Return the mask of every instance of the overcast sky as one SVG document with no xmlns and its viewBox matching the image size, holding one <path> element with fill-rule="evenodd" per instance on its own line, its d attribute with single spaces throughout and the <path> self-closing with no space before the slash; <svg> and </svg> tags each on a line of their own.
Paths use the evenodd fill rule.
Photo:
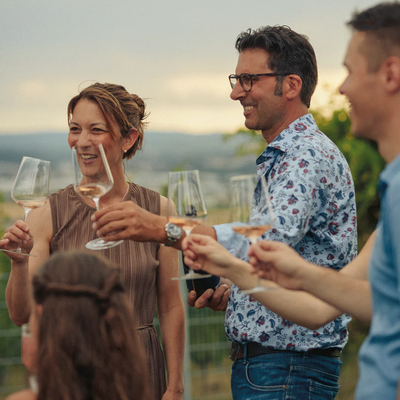
<svg viewBox="0 0 400 400">
<path fill-rule="evenodd" d="M 0 133 L 50 131 L 67 131 L 66 106 L 71 97 L 77 94 L 80 88 L 96 81 L 122 84 L 131 92 L 145 98 L 150 113 L 148 130 L 197 133 L 231 132 L 242 126 L 244 120 L 240 104 L 229 99 L 230 89 L 227 76 L 235 71 L 237 55 L 234 45 L 236 37 L 241 31 L 266 25 L 284 24 L 308 36 L 317 54 L 320 78 L 313 106 L 324 104 L 323 88 L 328 83 L 336 87 L 344 75 L 343 58 L 350 32 L 345 23 L 354 11 L 360 11 L 378 2 L 367 0 L 240 0 L 0 0 Z"/>
</svg>

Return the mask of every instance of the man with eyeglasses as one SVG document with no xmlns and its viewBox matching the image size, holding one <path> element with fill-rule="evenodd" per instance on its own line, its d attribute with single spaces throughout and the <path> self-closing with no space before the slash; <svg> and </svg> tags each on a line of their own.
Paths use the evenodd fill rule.
<svg viewBox="0 0 400 400">
<path fill-rule="evenodd" d="M 246 128 L 260 130 L 268 145 L 257 161 L 257 176 L 266 180 L 271 201 L 277 217 L 272 229 L 263 235 L 263 239 L 286 242 L 308 261 L 336 269 L 342 268 L 354 258 L 357 250 L 356 211 L 353 180 L 347 162 L 336 146 L 320 131 L 308 110 L 317 82 L 317 65 L 314 51 L 307 38 L 284 26 L 268 26 L 254 31 L 249 30 L 240 34 L 235 43 L 239 56 L 235 74 L 228 77 L 232 88 L 231 98 L 242 104 Z M 338 381 L 341 364 L 339 355 L 347 341 L 349 316 L 342 315 L 333 322 L 315 331 L 293 324 L 240 291 L 238 286 L 222 284 L 215 291 L 210 289 L 197 299 L 196 292 L 189 293 L 188 303 L 199 308 L 208 306 L 216 310 L 226 310 L 225 328 L 228 339 L 232 341 L 232 393 L 234 399 L 265 399 L 288 398 L 299 399 L 333 399 L 339 388 Z M 96 213 L 94 227 L 102 237 L 119 230 L 107 239 L 153 240 L 180 248 L 184 234 L 170 227 L 165 218 L 147 214 L 135 205 L 124 202 L 119 205 Z M 193 231 L 214 237 L 237 257 L 247 259 L 249 244 L 247 239 L 233 232 L 229 223 L 212 227 L 197 226 Z M 279 296 L 279 291 L 271 291 L 270 296 Z M 267 209 L 259 209 L 258 214 L 268 213 Z"/>
<path fill-rule="evenodd" d="M 275 26 L 244 32 L 238 37 L 236 44 L 239 56 L 235 74 L 229 77 L 232 88 L 231 98 L 240 102 L 243 108 L 246 128 L 260 131 L 268 144 L 257 160 L 257 175 L 267 181 L 268 189 L 277 219 L 272 229 L 264 234 L 262 238 L 286 242 L 303 257 L 312 262 L 339 270 L 355 257 L 357 248 L 356 217 L 354 186 L 347 162 L 336 146 L 320 131 L 308 109 L 317 81 L 317 65 L 313 48 L 305 37 L 284 26 Z M 225 328 L 227 336 L 233 343 L 231 357 L 235 361 L 232 370 L 232 391 L 234 399 L 274 398 L 288 396 L 298 399 L 333 399 L 337 392 L 341 362 L 339 356 L 347 340 L 348 316 L 342 315 L 333 322 L 315 331 L 304 328 L 285 320 L 232 285 L 226 311 Z M 248 247 L 242 237 L 233 233 L 230 224 L 214 226 L 217 240 L 239 258 L 246 259 Z M 207 294 L 196 301 L 198 307 L 203 306 Z M 279 291 L 270 291 L 271 298 L 279 295 Z"/>
<path fill-rule="evenodd" d="M 250 249 L 250 261 L 262 278 L 275 280 L 280 286 L 294 290 L 292 302 L 287 304 L 287 310 L 296 318 L 314 326 L 330 319 L 341 309 L 371 324 L 369 332 L 359 351 L 359 376 L 355 396 L 357 400 L 400 399 L 400 295 L 399 291 L 400 271 L 400 214 L 399 210 L 400 182 L 400 1 L 382 3 L 354 14 L 348 24 L 353 31 L 344 59 L 347 75 L 339 88 L 340 93 L 346 96 L 351 105 L 352 132 L 354 136 L 374 141 L 387 164 L 381 174 L 377 188 L 380 196 L 380 216 L 376 229 L 356 259 L 338 273 L 307 262 L 282 243 L 261 241 Z M 254 278 L 248 265 L 235 259 L 209 238 L 199 235 L 185 239 L 183 246 L 188 264 L 209 272 L 230 276 L 245 289 L 249 277 Z M 307 297 L 308 312 L 292 306 L 301 302 Z M 276 300 L 282 302 L 282 296 Z"/>
</svg>

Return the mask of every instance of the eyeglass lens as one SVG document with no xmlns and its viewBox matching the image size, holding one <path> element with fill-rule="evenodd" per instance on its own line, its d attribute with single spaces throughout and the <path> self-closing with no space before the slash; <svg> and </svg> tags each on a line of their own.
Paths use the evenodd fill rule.
<svg viewBox="0 0 400 400">
<path fill-rule="evenodd" d="M 241 85 L 244 91 L 250 91 L 252 86 L 252 77 L 247 74 L 242 74 L 238 76 L 234 75 L 231 75 L 229 78 L 232 89 L 233 89 L 237 82 L 238 80 Z"/>
</svg>

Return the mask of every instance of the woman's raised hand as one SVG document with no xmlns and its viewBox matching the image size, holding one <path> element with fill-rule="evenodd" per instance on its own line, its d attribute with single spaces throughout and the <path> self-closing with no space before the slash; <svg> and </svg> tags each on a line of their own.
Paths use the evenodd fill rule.
<svg viewBox="0 0 400 400">
<path fill-rule="evenodd" d="M 13 225 L 7 228 L 4 235 L 0 240 L 0 250 L 11 250 L 9 251 L 3 251 L 11 260 L 16 261 L 21 261 L 27 258 L 26 255 L 15 252 L 11 252 L 17 250 L 15 249 L 21 248 L 21 252 L 29 254 L 32 249 L 33 245 L 33 238 L 30 233 L 30 229 L 28 224 L 21 220 L 17 220 Z"/>
</svg>

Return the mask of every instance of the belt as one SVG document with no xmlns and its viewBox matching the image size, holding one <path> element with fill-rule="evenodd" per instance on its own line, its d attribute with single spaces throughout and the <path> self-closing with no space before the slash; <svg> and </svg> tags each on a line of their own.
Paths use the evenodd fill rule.
<svg viewBox="0 0 400 400">
<path fill-rule="evenodd" d="M 235 362 L 236 360 L 244 358 L 245 346 L 247 347 L 247 358 L 266 354 L 283 353 L 307 354 L 314 355 L 319 355 L 327 357 L 340 357 L 340 349 L 335 347 L 327 348 L 323 348 L 311 349 L 305 352 L 283 350 L 279 350 L 265 347 L 258 343 L 254 342 L 250 342 L 243 345 L 233 341 L 230 355 L 230 359 Z"/>
<path fill-rule="evenodd" d="M 147 324 L 136 326 L 136 330 L 143 330 L 153 328 L 153 324 L 151 323 L 149 324 Z"/>
</svg>

